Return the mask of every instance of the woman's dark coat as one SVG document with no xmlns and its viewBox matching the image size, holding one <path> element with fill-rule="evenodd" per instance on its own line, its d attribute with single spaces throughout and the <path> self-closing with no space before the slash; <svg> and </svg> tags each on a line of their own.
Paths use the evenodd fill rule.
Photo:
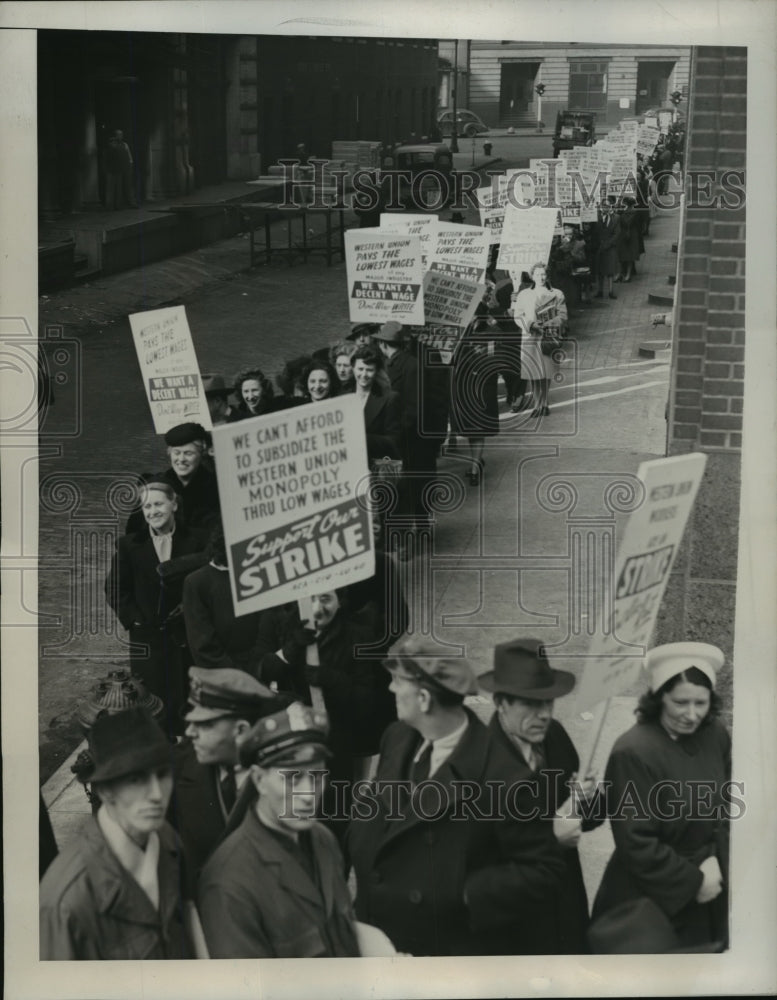
<svg viewBox="0 0 777 1000">
<path fill-rule="evenodd" d="M 731 737 L 720 721 L 712 720 L 691 735 L 673 740 L 657 721 L 636 724 L 616 741 L 606 767 L 607 809 L 615 845 L 594 901 L 593 918 L 626 901 L 648 895 L 669 917 L 683 947 L 727 940 L 728 821 L 725 788 L 730 776 Z M 724 890 L 712 903 L 700 904 L 694 900 L 703 881 L 699 863 L 713 855 L 718 859 L 724 881 Z M 712 791 L 699 793 L 699 781 Z"/>
</svg>

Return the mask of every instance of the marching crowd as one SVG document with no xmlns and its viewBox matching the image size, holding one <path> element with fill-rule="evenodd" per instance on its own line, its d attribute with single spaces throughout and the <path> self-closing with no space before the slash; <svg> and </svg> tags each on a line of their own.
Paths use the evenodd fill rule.
<svg viewBox="0 0 777 1000">
<path fill-rule="evenodd" d="M 648 656 L 649 689 L 638 704 L 636 724 L 615 743 L 602 781 L 580 773 L 579 752 L 554 714 L 554 702 L 572 692 L 575 675 L 552 667 L 542 642 L 524 636 L 495 646 L 492 671 L 477 677 L 466 657 L 454 657 L 409 629 L 399 563 L 408 551 L 387 545 L 386 525 L 376 518 L 376 571 L 371 579 L 257 613 L 235 616 L 210 436 L 199 424 L 185 423 L 166 433 L 167 468 L 140 476 L 139 501 L 117 546 L 106 584 L 107 598 L 131 641 L 130 662 L 137 705 L 97 714 L 77 773 L 88 788 L 93 814 L 80 837 L 46 862 L 40 890 L 40 954 L 43 959 L 346 957 L 374 955 L 537 955 L 612 952 L 719 951 L 726 947 L 730 737 L 720 722 L 715 682 L 724 654 L 705 643 L 678 643 L 655 648 Z M 508 404 L 539 419 L 549 414 L 548 390 L 568 326 L 567 306 L 631 278 L 649 227 L 649 211 L 626 198 L 620 211 L 605 203 L 600 221 L 555 240 L 548 267 L 538 261 L 518 284 L 492 273 L 474 319 L 447 359 L 439 343 L 397 323 L 360 324 L 338 343 L 287 361 L 274 382 L 255 366 L 241 371 L 230 384 L 219 373 L 202 376 L 214 427 L 351 392 L 361 401 L 371 474 L 398 484 L 395 508 L 409 536 L 425 527 L 440 449 L 463 436 L 469 443 L 468 483 L 481 483 L 484 439 L 499 432 L 498 379 L 503 378 Z M 616 846 L 590 909 L 577 850 L 582 835 L 609 819 Z M 485 724 L 466 700 L 479 692 L 492 696 L 493 714 Z M 700 803 L 699 782 L 711 789 Z"/>
</svg>

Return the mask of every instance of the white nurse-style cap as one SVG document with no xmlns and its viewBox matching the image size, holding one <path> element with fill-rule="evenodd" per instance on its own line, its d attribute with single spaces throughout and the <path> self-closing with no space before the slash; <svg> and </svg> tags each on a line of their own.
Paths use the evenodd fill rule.
<svg viewBox="0 0 777 1000">
<path fill-rule="evenodd" d="M 725 661 L 724 653 L 718 648 L 710 644 L 693 642 L 682 642 L 658 646 L 649 651 L 646 658 L 646 665 L 650 678 L 649 686 L 651 691 L 655 692 L 665 683 L 678 674 L 695 667 L 707 676 L 714 688 L 718 671 L 723 665 Z"/>
</svg>

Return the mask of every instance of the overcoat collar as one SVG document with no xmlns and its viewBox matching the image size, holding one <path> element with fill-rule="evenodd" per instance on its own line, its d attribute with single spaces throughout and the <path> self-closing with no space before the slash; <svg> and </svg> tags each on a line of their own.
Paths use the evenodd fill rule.
<svg viewBox="0 0 777 1000">
<path fill-rule="evenodd" d="M 323 893 L 325 913 L 330 914 L 333 910 L 334 894 L 333 887 L 335 874 L 332 857 L 329 853 L 321 850 L 321 832 L 314 827 L 310 830 L 314 865 L 320 881 L 321 889 L 315 884 L 291 851 L 285 850 L 279 837 L 265 827 L 257 817 L 256 812 L 253 808 L 247 812 L 242 825 L 251 845 L 261 859 L 263 865 L 272 867 L 277 881 L 291 893 L 304 898 L 320 907 Z"/>
<path fill-rule="evenodd" d="M 159 832 L 160 844 L 160 857 L 158 870 L 160 906 L 157 913 L 146 894 L 122 866 L 108 845 L 94 817 L 90 818 L 81 835 L 85 843 L 86 865 L 99 912 L 130 923 L 156 927 L 166 927 L 180 902 L 181 888 L 179 877 L 179 850 L 169 831 L 163 828 Z"/>
<path fill-rule="evenodd" d="M 462 794 L 458 782 L 482 782 L 489 753 L 489 740 L 487 728 L 470 710 L 465 708 L 468 719 L 468 725 L 457 746 L 452 753 L 430 779 L 442 789 L 430 793 L 430 808 L 422 810 L 412 808 L 408 796 L 398 799 L 403 806 L 403 819 L 387 820 L 382 833 L 382 846 L 412 829 L 424 819 L 422 812 L 432 815 L 439 809 L 438 803 L 442 796 L 449 807 L 446 813 L 454 807 Z M 421 735 L 411 727 L 400 723 L 395 730 L 395 738 L 385 752 L 378 771 L 378 780 L 407 780 L 412 759 L 423 741 Z"/>
</svg>

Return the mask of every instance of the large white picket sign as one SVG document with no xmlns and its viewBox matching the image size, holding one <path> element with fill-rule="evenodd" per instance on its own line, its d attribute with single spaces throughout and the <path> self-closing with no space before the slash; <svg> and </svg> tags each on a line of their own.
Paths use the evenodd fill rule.
<svg viewBox="0 0 777 1000">
<path fill-rule="evenodd" d="M 353 393 L 214 428 L 213 435 L 215 459 L 235 615 L 240 616 L 343 586 L 374 576 L 374 546 L 370 515 L 362 493 L 367 487 L 368 464 L 362 405 Z"/>
<path fill-rule="evenodd" d="M 603 631 L 593 638 L 575 694 L 578 711 L 584 711 L 603 700 L 623 692 L 632 686 L 639 677 L 663 597 L 706 465 L 707 456 L 700 452 L 642 463 L 637 475 L 644 485 L 644 502 L 631 514 L 617 552 Z"/>
</svg>

